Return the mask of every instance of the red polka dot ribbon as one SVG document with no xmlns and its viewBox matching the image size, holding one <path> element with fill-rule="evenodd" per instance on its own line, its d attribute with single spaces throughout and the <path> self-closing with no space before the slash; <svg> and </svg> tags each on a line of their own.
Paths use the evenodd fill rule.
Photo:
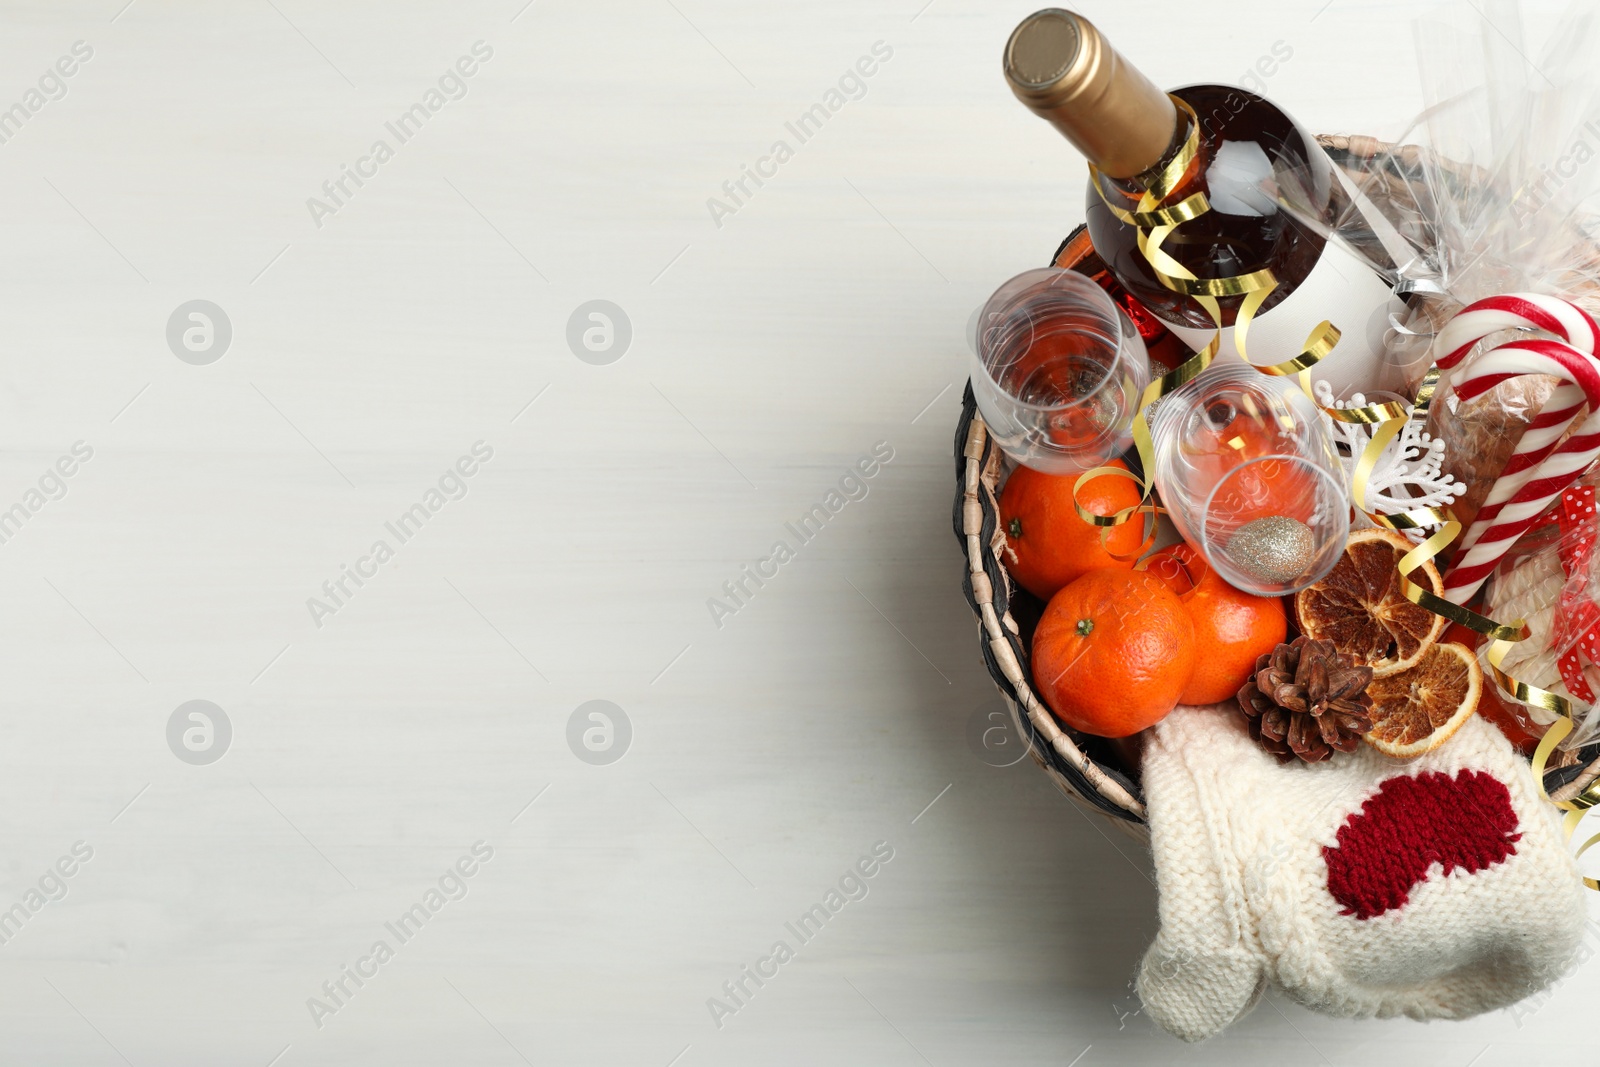
<svg viewBox="0 0 1600 1067">
<path fill-rule="evenodd" d="M 1592 704 L 1596 698 L 1583 673 L 1581 661 L 1600 664 L 1600 608 L 1588 590 L 1590 565 L 1596 535 L 1595 488 L 1577 485 L 1564 491 L 1555 517 L 1561 533 L 1559 556 L 1567 579 L 1562 590 L 1552 635 L 1554 648 L 1565 649 L 1558 661 L 1559 672 L 1569 693 Z"/>
</svg>

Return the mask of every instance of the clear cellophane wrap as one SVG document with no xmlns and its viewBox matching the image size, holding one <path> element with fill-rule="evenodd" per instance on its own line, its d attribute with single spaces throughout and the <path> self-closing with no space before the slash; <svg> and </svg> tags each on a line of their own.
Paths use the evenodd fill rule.
<svg viewBox="0 0 1600 1067">
<path fill-rule="evenodd" d="M 1458 1 L 1417 22 L 1416 42 L 1426 108 L 1392 144 L 1362 137 L 1334 138 L 1330 148 L 1347 176 L 1345 203 L 1332 232 L 1408 293 L 1408 313 L 1391 321 L 1386 354 L 1412 392 L 1432 361 L 1431 335 L 1460 308 L 1484 297 L 1528 290 L 1562 297 L 1600 314 L 1600 63 L 1600 39 L 1592 0 L 1574 1 L 1539 51 L 1525 44 L 1519 8 L 1514 0 Z M 1468 491 L 1452 510 L 1469 526 L 1528 425 L 1554 390 L 1555 379 L 1529 375 L 1508 381 L 1469 403 L 1459 403 L 1446 383 L 1430 414 L 1428 431 L 1446 444 L 1445 472 L 1465 483 Z M 1297 212 L 1298 176 L 1279 174 L 1280 199 Z M 1485 338 L 1463 366 L 1512 336 L 1510 332 Z"/>
<path fill-rule="evenodd" d="M 1575 728 L 1559 747 L 1569 753 L 1594 741 L 1600 729 L 1591 698 L 1600 692 L 1600 556 L 1594 549 L 1600 527 L 1593 501 L 1594 487 L 1600 484 L 1600 473 L 1592 469 L 1519 541 L 1496 568 L 1485 588 L 1485 609 L 1496 619 L 1524 619 L 1530 637 L 1511 646 L 1500 667 L 1509 676 L 1567 698 L 1572 704 Z M 1556 715 L 1535 705 L 1520 704 L 1502 692 L 1502 700 L 1531 735 L 1542 735 Z M 1568 686 L 1575 674 L 1578 687 Z"/>
</svg>

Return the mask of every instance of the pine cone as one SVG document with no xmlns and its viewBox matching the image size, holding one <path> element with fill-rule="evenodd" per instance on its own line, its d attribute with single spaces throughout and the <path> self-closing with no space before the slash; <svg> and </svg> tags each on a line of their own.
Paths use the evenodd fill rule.
<svg viewBox="0 0 1600 1067">
<path fill-rule="evenodd" d="M 1283 764 L 1298 758 L 1310 763 L 1329 759 L 1335 749 L 1352 752 L 1371 727 L 1372 698 L 1365 691 L 1372 678 L 1372 669 L 1340 654 L 1332 642 L 1301 637 L 1257 659 L 1256 672 L 1240 691 L 1237 698 L 1248 720 L 1251 736 Z"/>
</svg>

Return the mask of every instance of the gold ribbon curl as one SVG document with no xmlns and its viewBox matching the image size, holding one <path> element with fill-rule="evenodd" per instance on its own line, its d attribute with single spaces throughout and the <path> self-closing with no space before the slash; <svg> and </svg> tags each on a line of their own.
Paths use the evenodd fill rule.
<svg viewBox="0 0 1600 1067">
<path fill-rule="evenodd" d="M 1073 492 L 1074 509 L 1082 520 L 1100 528 L 1103 547 L 1110 528 L 1129 521 L 1136 513 L 1146 516 L 1145 535 L 1135 556 L 1111 555 L 1120 560 L 1136 559 L 1145 554 L 1156 538 L 1155 519 L 1164 510 L 1150 500 L 1154 490 L 1154 448 L 1148 420 L 1149 408 L 1158 400 L 1198 377 L 1213 361 L 1222 344 L 1223 316 L 1218 297 L 1244 296 L 1234 320 L 1235 345 L 1249 364 L 1246 345 L 1249 323 L 1279 283 L 1270 268 L 1235 276 L 1200 278 L 1162 249 L 1163 244 L 1178 227 L 1211 211 L 1207 195 L 1201 190 L 1168 207 L 1160 206 L 1182 182 L 1199 154 L 1199 117 L 1190 104 L 1169 94 L 1172 103 L 1188 117 L 1188 132 L 1180 150 L 1147 184 L 1132 212 L 1113 203 L 1105 192 L 1103 174 L 1091 163 L 1092 184 L 1113 216 L 1138 230 L 1137 243 L 1159 283 L 1170 290 L 1191 297 L 1207 311 L 1216 329 L 1210 341 L 1190 359 L 1146 386 L 1131 424 L 1133 441 L 1143 469 L 1143 478 L 1115 467 L 1097 467 L 1077 477 Z M 1136 505 L 1105 516 L 1095 514 L 1080 502 L 1077 495 L 1090 480 L 1109 474 L 1130 478 L 1140 487 L 1141 498 Z M 1330 352 L 1339 340 L 1340 332 L 1325 320 L 1309 334 L 1302 352 L 1292 359 L 1272 366 L 1250 365 L 1267 374 L 1299 377 L 1301 386 L 1310 396 L 1309 369 Z"/>
<path fill-rule="evenodd" d="M 1351 483 L 1355 505 L 1377 525 L 1392 530 L 1419 529 L 1437 525 L 1435 532 L 1401 558 L 1397 566 L 1403 593 L 1412 603 L 1491 640 L 1486 655 L 1491 683 L 1514 700 L 1544 709 L 1557 715 L 1537 746 L 1529 765 L 1539 797 L 1563 811 L 1562 832 L 1569 843 L 1586 810 L 1600 804 L 1600 777 L 1570 801 L 1554 801 L 1543 784 L 1548 761 L 1556 748 L 1575 728 L 1569 699 L 1511 676 L 1502 664 L 1514 644 L 1530 638 L 1531 632 L 1522 618 L 1505 624 L 1447 600 L 1412 579 L 1411 574 L 1444 552 L 1462 532 L 1463 526 L 1450 509 L 1430 507 L 1389 514 L 1370 512 L 1363 507 L 1369 478 L 1384 449 L 1412 418 L 1426 420 L 1442 374 L 1436 363 L 1425 373 L 1412 406 L 1397 402 L 1348 410 L 1324 409 L 1332 417 L 1346 422 L 1381 423 L 1359 459 Z M 1573 853 L 1574 861 L 1600 840 L 1598 833 L 1585 840 Z M 1600 880 L 1583 876 L 1583 885 L 1600 892 Z"/>
<path fill-rule="evenodd" d="M 1537 746 L 1533 759 L 1536 786 L 1541 798 L 1565 812 L 1562 821 L 1563 835 L 1570 841 L 1578 825 L 1588 810 L 1600 804 L 1600 778 L 1593 780 L 1580 792 L 1570 800 L 1558 801 L 1551 798 L 1545 790 L 1542 772 L 1546 762 L 1555 749 L 1575 728 L 1569 711 L 1563 711 L 1549 727 Z M 1580 858 L 1589 848 L 1600 841 L 1600 834 L 1594 834 L 1583 842 L 1574 852 L 1574 859 Z M 1585 876 L 1582 883 L 1590 889 L 1600 891 L 1600 880 Z M 1535 688 L 1534 692 L 1566 705 L 1567 701 L 1556 695 Z M 1498 679 L 1501 675 L 1498 669 L 1494 672 Z"/>
<path fill-rule="evenodd" d="M 1436 364 L 1425 375 L 1412 404 L 1402 400 L 1345 408 L 1320 405 L 1311 390 L 1310 369 L 1330 354 L 1341 338 L 1340 331 L 1326 319 L 1311 331 L 1297 356 L 1280 363 L 1263 366 L 1250 361 L 1246 345 L 1250 323 L 1279 284 L 1270 267 L 1230 277 L 1199 278 L 1161 247 L 1176 229 L 1212 210 L 1206 193 L 1199 191 L 1170 206 L 1160 205 L 1180 185 L 1199 154 L 1199 118 L 1189 103 L 1169 94 L 1174 105 L 1189 118 L 1189 130 L 1181 149 L 1148 183 L 1132 212 L 1110 201 L 1101 172 L 1091 163 L 1092 184 L 1109 212 L 1118 220 L 1137 229 L 1137 244 L 1160 285 L 1192 298 L 1206 310 L 1217 330 L 1203 350 L 1144 388 L 1131 430 L 1144 476 L 1106 465 L 1080 474 L 1073 489 L 1074 508 L 1082 520 L 1100 528 L 1103 546 L 1109 529 L 1144 514 L 1146 534 L 1134 556 L 1112 555 L 1122 560 L 1144 557 L 1156 539 L 1155 519 L 1165 510 L 1150 500 L 1154 490 L 1154 448 L 1148 420 L 1150 406 L 1197 377 L 1212 363 L 1222 343 L 1223 317 L 1217 298 L 1243 296 L 1234 321 L 1235 344 L 1245 363 L 1268 375 L 1294 378 L 1321 411 L 1337 422 L 1378 426 L 1362 453 L 1352 477 L 1352 501 L 1375 525 L 1395 531 L 1436 527 L 1436 531 L 1403 556 L 1397 565 L 1403 594 L 1414 604 L 1491 640 L 1486 656 L 1493 682 L 1511 698 L 1551 711 L 1558 716 L 1537 747 L 1530 767 L 1540 796 L 1566 812 L 1562 826 L 1569 839 L 1586 810 L 1600 805 L 1600 777 L 1570 801 L 1551 801 L 1542 781 L 1549 756 L 1574 728 L 1571 703 L 1563 697 L 1509 676 L 1502 665 L 1512 645 L 1530 637 L 1524 619 L 1505 624 L 1447 600 L 1412 579 L 1411 575 L 1447 550 L 1464 529 L 1449 507 L 1427 507 L 1385 515 L 1364 508 L 1369 480 L 1383 451 L 1411 419 L 1425 420 L 1438 390 L 1441 372 Z M 1104 517 L 1081 505 L 1077 495 L 1088 482 L 1108 474 L 1128 478 L 1140 486 L 1140 502 Z M 1575 858 L 1600 841 L 1598 833 L 1577 848 Z M 1600 891 L 1600 880 L 1584 878 L 1584 885 Z"/>
<path fill-rule="evenodd" d="M 1568 698 L 1516 678 L 1504 670 L 1504 661 L 1514 644 L 1530 638 L 1531 632 L 1522 618 L 1506 625 L 1441 597 L 1413 581 L 1409 576 L 1426 562 L 1441 554 L 1464 529 L 1448 509 L 1427 508 L 1391 515 L 1366 514 L 1381 525 L 1396 530 L 1439 524 L 1438 530 L 1404 557 L 1396 567 L 1402 578 L 1402 592 L 1411 602 L 1490 639 L 1485 655 L 1490 677 L 1488 681 L 1513 700 L 1546 710 L 1557 716 L 1538 743 L 1529 766 L 1539 797 L 1565 812 L 1562 821 L 1563 837 L 1569 842 L 1587 810 L 1600 804 L 1600 777 L 1592 781 L 1572 800 L 1556 801 L 1550 797 L 1543 783 L 1549 760 L 1559 744 L 1575 730 L 1572 705 Z M 1404 417 L 1383 425 L 1363 453 L 1356 472 L 1357 500 L 1364 500 L 1366 479 L 1383 448 L 1407 421 Z M 1414 409 L 1415 416 L 1425 419 L 1441 373 L 1436 365 L 1425 374 Z M 1600 834 L 1593 835 L 1576 848 L 1572 855 L 1575 861 L 1600 840 Z M 1583 885 L 1600 892 L 1600 880 L 1582 875 Z"/>
<path fill-rule="evenodd" d="M 1491 640 L 1485 656 L 1489 669 L 1489 682 L 1510 698 L 1551 712 L 1557 716 L 1540 741 L 1529 765 L 1539 797 L 1566 812 L 1562 824 L 1564 837 L 1569 841 L 1587 809 L 1600 804 L 1600 779 L 1594 780 L 1572 801 L 1554 801 L 1548 794 L 1543 781 L 1550 756 L 1575 727 L 1570 700 L 1514 677 L 1504 670 L 1504 661 L 1513 645 L 1529 638 L 1531 632 L 1521 617 L 1508 625 L 1447 600 L 1412 580 L 1412 573 L 1439 555 L 1461 534 L 1463 527 L 1448 508 L 1428 508 L 1386 515 L 1361 510 L 1377 524 L 1393 531 L 1438 526 L 1437 530 L 1397 563 L 1403 594 L 1414 603 Z M 1414 404 L 1406 414 L 1384 422 L 1365 449 L 1353 476 L 1353 494 L 1359 508 L 1365 499 L 1367 480 L 1384 448 L 1411 418 L 1426 419 L 1442 373 L 1436 364 L 1424 376 Z M 1600 840 L 1598 833 L 1575 849 L 1574 860 Z M 1584 886 L 1600 892 L 1600 880 L 1583 877 Z"/>
</svg>

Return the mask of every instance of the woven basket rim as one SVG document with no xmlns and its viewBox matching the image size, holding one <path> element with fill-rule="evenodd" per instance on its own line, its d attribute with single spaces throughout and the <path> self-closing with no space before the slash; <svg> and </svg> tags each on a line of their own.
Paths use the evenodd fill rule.
<svg viewBox="0 0 1600 1067">
<path fill-rule="evenodd" d="M 962 413 L 956 432 L 957 490 L 954 520 L 955 533 L 964 546 L 967 566 L 962 589 L 980 624 L 984 657 L 991 676 L 1010 705 L 1033 758 L 1069 796 L 1117 819 L 1143 824 L 1146 811 L 1138 785 L 1119 770 L 1094 760 L 1072 734 L 1062 728 L 1035 691 L 1026 665 L 1029 658 L 1020 627 L 1010 610 L 1016 590 L 996 551 L 1004 536 L 999 529 L 996 491 L 1003 458 L 980 416 L 970 382 L 964 391 Z"/>
</svg>

